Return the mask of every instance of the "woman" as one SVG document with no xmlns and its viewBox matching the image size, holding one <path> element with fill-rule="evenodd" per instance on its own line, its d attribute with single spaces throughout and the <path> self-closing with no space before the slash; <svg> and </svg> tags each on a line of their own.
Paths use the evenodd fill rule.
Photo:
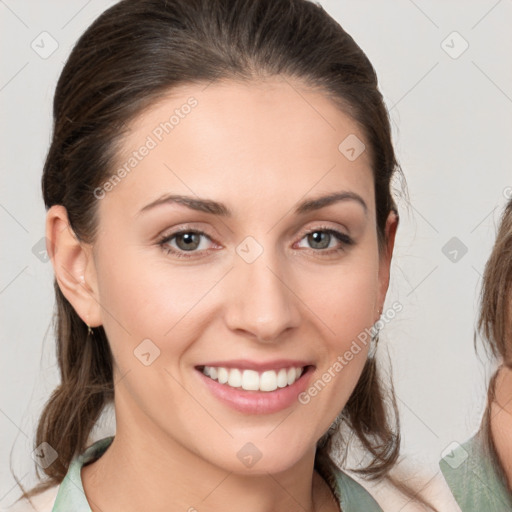
<svg viewBox="0 0 512 512">
<path fill-rule="evenodd" d="M 503 214 L 495 243 L 484 272 L 481 296 L 481 308 L 478 327 L 492 354 L 501 364 L 491 379 L 488 390 L 488 401 L 479 432 L 472 438 L 441 460 L 440 467 L 455 497 L 463 512 L 486 510 L 490 512 L 498 512 L 512 510 L 512 415 L 512 200 L 510 200 Z"/>
<path fill-rule="evenodd" d="M 58 362 L 62 381 L 46 405 L 39 422 L 37 444 L 46 480 L 24 498 L 45 490 L 51 510 L 189 510 L 306 510 L 382 510 L 368 492 L 330 459 L 333 435 L 345 425 L 368 453 L 367 466 L 355 468 L 362 475 L 383 479 L 395 464 L 400 448 L 394 396 L 389 417 L 373 354 L 387 288 L 398 217 L 389 184 L 397 168 L 388 118 L 372 64 L 353 40 L 321 7 L 304 0 L 123 0 L 103 13 L 76 43 L 58 82 L 54 103 L 54 131 L 42 181 L 47 217 L 48 250 L 55 273 Z M 106 405 L 114 403 L 117 434 L 91 444 L 91 430 Z"/>
</svg>

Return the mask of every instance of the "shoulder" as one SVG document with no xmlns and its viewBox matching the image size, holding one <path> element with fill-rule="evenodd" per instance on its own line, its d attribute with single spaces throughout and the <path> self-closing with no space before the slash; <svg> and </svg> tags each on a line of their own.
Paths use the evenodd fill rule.
<svg viewBox="0 0 512 512">
<path fill-rule="evenodd" d="M 433 511 L 444 512 L 462 512 L 451 493 L 440 471 L 433 468 L 427 467 L 420 469 L 417 464 L 409 460 L 398 462 L 396 467 L 390 472 L 389 476 L 375 481 L 365 480 L 358 476 L 353 476 L 370 491 L 384 511 L 417 512 Z"/>
<path fill-rule="evenodd" d="M 20 499 L 8 507 L 0 509 L 0 512 L 51 512 L 53 508 L 60 485 L 55 485 L 35 495 L 29 499 Z"/>
<path fill-rule="evenodd" d="M 83 489 L 81 477 L 81 469 L 83 465 L 101 456 L 112 442 L 115 436 L 109 436 L 96 441 L 91 445 L 82 453 L 74 457 L 62 482 L 34 495 L 28 499 L 20 499 L 6 508 L 0 508 L 0 512 L 51 512 L 59 510 L 66 511 L 70 510 L 70 505 L 75 510 L 90 510 Z"/>
<path fill-rule="evenodd" d="M 486 510 L 512 510 L 512 498 L 508 492 L 504 483 L 494 466 L 481 435 L 478 433 L 463 444 L 454 443 L 452 449 L 440 460 L 439 465 L 446 481 L 459 505 L 464 512 Z"/>
</svg>

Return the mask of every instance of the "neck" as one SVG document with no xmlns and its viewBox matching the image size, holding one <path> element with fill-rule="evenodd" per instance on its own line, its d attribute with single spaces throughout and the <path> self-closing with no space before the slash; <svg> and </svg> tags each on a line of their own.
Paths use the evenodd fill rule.
<svg viewBox="0 0 512 512">
<path fill-rule="evenodd" d="M 491 406 L 491 418 L 490 423 L 491 431 L 498 456 L 506 477 L 510 490 L 512 487 L 512 390 L 512 370 L 504 366 L 499 369 L 495 385 L 495 399 Z"/>
<path fill-rule="evenodd" d="M 339 510 L 326 483 L 314 469 L 314 449 L 288 470 L 273 474 L 245 475 L 227 471 L 206 461 L 164 433 L 149 425 L 139 418 L 130 417 L 130 421 L 118 422 L 116 436 L 107 450 L 98 460 L 82 468 L 82 483 L 92 512 L 110 510 L 167 512 L 171 509 L 192 512 L 223 512 L 244 510 L 244 512 L 268 512 L 279 510 L 307 512 Z"/>
</svg>

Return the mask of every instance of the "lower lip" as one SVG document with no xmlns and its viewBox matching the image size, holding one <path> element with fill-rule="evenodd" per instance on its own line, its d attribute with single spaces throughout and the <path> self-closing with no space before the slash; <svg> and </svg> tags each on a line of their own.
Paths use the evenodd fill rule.
<svg viewBox="0 0 512 512">
<path fill-rule="evenodd" d="M 240 388 L 234 388 L 226 384 L 221 384 L 217 381 L 203 374 L 201 370 L 196 369 L 201 379 L 212 393 L 215 396 L 223 403 L 240 412 L 247 414 L 268 414 L 277 412 L 287 408 L 298 402 L 297 398 L 299 394 L 305 391 L 311 378 L 314 367 L 308 366 L 300 378 L 291 385 L 269 392 L 253 391 L 247 391 Z"/>
</svg>

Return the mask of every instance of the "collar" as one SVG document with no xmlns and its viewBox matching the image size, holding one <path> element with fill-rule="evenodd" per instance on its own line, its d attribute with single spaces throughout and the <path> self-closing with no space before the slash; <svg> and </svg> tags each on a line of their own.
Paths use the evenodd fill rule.
<svg viewBox="0 0 512 512">
<path fill-rule="evenodd" d="M 99 458 L 106 450 L 113 440 L 115 436 L 111 436 L 99 440 L 89 447 L 81 454 L 75 457 L 70 464 L 66 475 L 59 487 L 58 493 L 53 507 L 51 512 L 69 512 L 71 509 L 74 512 L 91 512 L 90 506 L 86 498 L 82 483 L 81 474 L 82 467 L 88 463 Z"/>
</svg>

